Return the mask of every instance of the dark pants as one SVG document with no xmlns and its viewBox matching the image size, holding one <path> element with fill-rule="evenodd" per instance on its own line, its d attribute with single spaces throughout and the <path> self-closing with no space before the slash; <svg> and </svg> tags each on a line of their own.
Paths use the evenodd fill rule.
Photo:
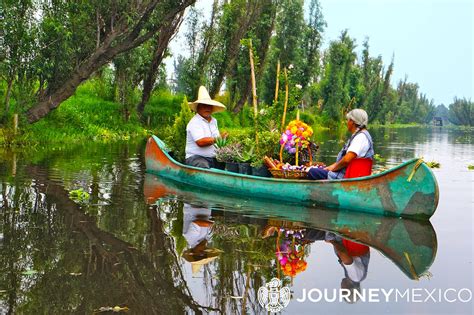
<svg viewBox="0 0 474 315">
<path fill-rule="evenodd" d="M 185 160 L 185 164 L 201 168 L 216 168 L 217 164 L 218 164 L 216 159 L 215 158 L 205 157 L 196 155 L 192 155 L 194 156 L 191 156 Z"/>
<path fill-rule="evenodd" d="M 308 171 L 308 178 L 314 180 L 319 180 L 328 179 L 328 171 L 321 168 L 313 168 Z"/>
</svg>

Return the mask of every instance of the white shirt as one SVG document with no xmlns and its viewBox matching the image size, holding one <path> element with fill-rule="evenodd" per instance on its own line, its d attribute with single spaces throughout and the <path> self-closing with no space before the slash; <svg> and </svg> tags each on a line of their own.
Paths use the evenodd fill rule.
<svg viewBox="0 0 474 315">
<path fill-rule="evenodd" d="M 353 281 L 355 282 L 359 282 L 363 279 L 365 271 L 365 267 L 360 257 L 353 257 L 352 256 L 353 260 L 352 264 L 348 265 L 342 264 L 345 269 L 349 278 Z"/>
<path fill-rule="evenodd" d="M 210 122 L 198 114 L 196 114 L 189 122 L 186 129 L 187 135 L 186 139 L 185 158 L 187 158 L 193 155 L 197 155 L 205 157 L 215 157 L 215 147 L 212 145 L 204 147 L 199 147 L 195 142 L 201 139 L 208 137 L 219 137 L 220 135 L 216 119 L 212 117 Z"/>
<path fill-rule="evenodd" d="M 202 227 L 194 222 L 200 216 L 209 218 L 211 214 L 211 210 L 207 208 L 201 208 L 195 207 L 185 203 L 183 209 L 183 235 L 187 242 L 189 247 L 192 248 L 199 244 L 202 240 L 206 239 L 209 240 L 211 236 L 211 227 Z"/>
<path fill-rule="evenodd" d="M 347 148 L 347 152 L 352 152 L 356 154 L 358 158 L 363 158 L 367 153 L 370 148 L 370 144 L 368 139 L 366 135 L 362 133 L 358 133 L 353 139 L 350 144 L 348 150 Z"/>
</svg>

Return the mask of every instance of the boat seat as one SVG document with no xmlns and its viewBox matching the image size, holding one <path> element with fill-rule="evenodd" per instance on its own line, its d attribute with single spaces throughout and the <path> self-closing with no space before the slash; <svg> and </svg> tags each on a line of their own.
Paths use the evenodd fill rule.
<svg viewBox="0 0 474 315">
<path fill-rule="evenodd" d="M 346 172 L 344 178 L 353 178 L 367 176 L 371 175 L 372 171 L 373 160 L 370 158 L 354 158 L 349 164 L 346 169 Z"/>
</svg>

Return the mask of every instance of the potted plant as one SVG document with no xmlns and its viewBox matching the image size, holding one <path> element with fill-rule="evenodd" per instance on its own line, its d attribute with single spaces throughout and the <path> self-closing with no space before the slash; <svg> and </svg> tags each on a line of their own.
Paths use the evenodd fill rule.
<svg viewBox="0 0 474 315">
<path fill-rule="evenodd" d="M 250 175 L 251 173 L 251 168 L 250 163 L 254 158 L 254 146 L 251 146 L 248 150 L 244 151 L 239 157 L 238 155 L 239 167 L 239 173 L 244 174 Z"/>
<path fill-rule="evenodd" d="M 228 140 L 227 138 L 217 137 L 215 140 L 214 147 L 215 145 L 216 151 L 227 146 L 228 144 Z M 219 161 L 217 158 L 217 162 L 216 167 L 218 169 L 224 170 L 225 168 L 225 162 L 223 161 Z"/>
<path fill-rule="evenodd" d="M 228 171 L 238 173 L 239 171 L 239 166 L 238 161 L 241 156 L 242 152 L 242 147 L 240 143 L 232 143 L 220 148 L 216 148 L 216 157 L 217 161 L 225 163 L 225 169 Z"/>
<path fill-rule="evenodd" d="M 279 149 L 278 143 L 280 136 L 279 131 L 260 131 L 258 136 L 259 141 L 257 147 L 257 153 L 251 163 L 252 171 L 252 175 L 264 177 L 271 177 L 271 174 L 268 170 L 267 166 L 263 162 L 264 156 L 274 156 L 278 155 Z"/>
<path fill-rule="evenodd" d="M 250 164 L 251 168 L 251 174 L 255 176 L 266 177 L 271 177 L 271 173 L 269 171 L 267 167 L 263 162 L 263 158 L 257 158 Z"/>
</svg>

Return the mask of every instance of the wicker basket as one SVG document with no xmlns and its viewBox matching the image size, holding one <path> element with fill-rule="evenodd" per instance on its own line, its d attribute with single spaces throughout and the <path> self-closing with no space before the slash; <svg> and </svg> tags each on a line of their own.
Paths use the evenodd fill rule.
<svg viewBox="0 0 474 315">
<path fill-rule="evenodd" d="M 296 179 L 306 179 L 308 174 L 304 171 L 300 170 L 287 170 L 273 169 L 269 169 L 273 177 L 277 178 Z"/>
<path fill-rule="evenodd" d="M 277 178 L 296 179 L 307 179 L 307 172 L 306 172 L 302 170 L 289 170 L 273 169 L 269 169 L 273 177 Z M 280 161 L 283 162 L 283 151 L 285 143 L 283 143 L 280 148 Z M 310 148 L 308 146 L 308 152 L 310 163 L 309 163 L 311 166 L 312 162 L 312 156 Z M 296 156 L 296 161 L 298 161 L 298 151 L 297 149 Z"/>
</svg>

